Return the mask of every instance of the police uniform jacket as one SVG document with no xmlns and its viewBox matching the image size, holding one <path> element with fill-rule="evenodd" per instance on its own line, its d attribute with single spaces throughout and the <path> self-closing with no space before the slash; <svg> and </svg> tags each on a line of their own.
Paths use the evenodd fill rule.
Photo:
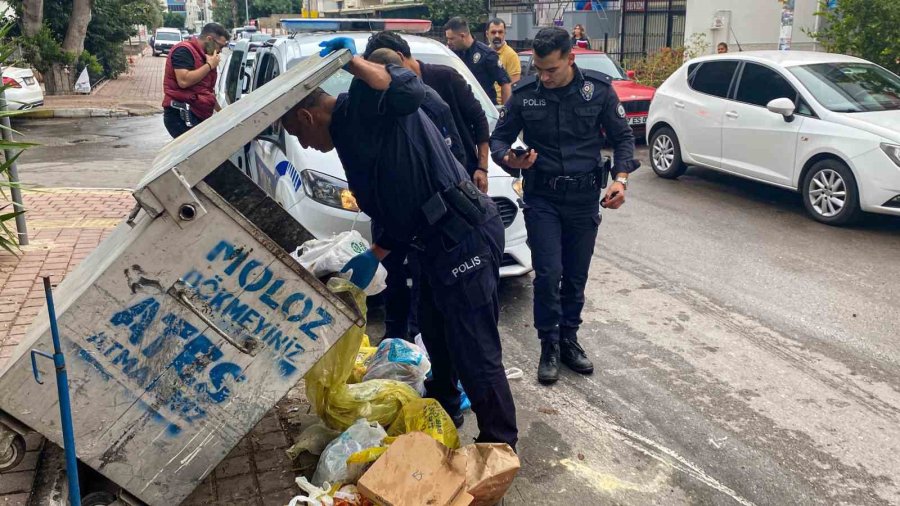
<svg viewBox="0 0 900 506">
<path fill-rule="evenodd" d="M 524 173 L 527 181 L 530 172 L 539 171 L 554 175 L 570 176 L 594 171 L 600 163 L 605 132 L 614 147 L 613 175 L 620 172 L 630 173 L 641 165 L 634 158 L 634 135 L 625 118 L 625 111 L 611 85 L 612 78 L 600 72 L 580 69 L 575 65 L 575 78 L 564 90 L 549 90 L 541 86 L 539 79 L 533 74 L 514 84 L 512 97 L 500 111 L 500 118 L 491 138 L 490 147 L 493 160 L 504 167 L 502 160 L 519 134 L 524 131 L 523 141 L 538 154 L 534 165 Z M 505 168 L 516 177 L 519 171 Z"/>
<path fill-rule="evenodd" d="M 494 83 L 502 84 L 506 84 L 511 82 L 509 75 L 500 63 L 499 56 L 495 50 L 480 41 L 475 41 L 467 50 L 455 52 L 463 61 L 471 71 L 482 88 L 494 104 L 497 100 L 497 93 L 494 87 Z"/>
<path fill-rule="evenodd" d="M 465 154 L 463 150 L 463 144 L 454 120 L 453 115 L 449 106 L 436 91 L 426 84 L 425 87 L 425 95 L 422 105 L 423 110 L 443 135 L 446 143 L 450 149 L 453 155 L 464 167 L 467 162 Z"/>
<path fill-rule="evenodd" d="M 441 132 L 420 108 L 425 96 L 425 86 L 414 73 L 401 67 L 386 65 L 392 79 L 388 90 L 375 90 L 359 79 L 354 79 L 347 93 L 338 95 L 329 130 L 346 174 L 349 187 L 356 199 L 358 207 L 380 225 L 373 242 L 391 251 L 411 242 L 422 225 L 421 207 L 435 193 L 468 179 L 461 165 L 453 156 Z"/>
</svg>

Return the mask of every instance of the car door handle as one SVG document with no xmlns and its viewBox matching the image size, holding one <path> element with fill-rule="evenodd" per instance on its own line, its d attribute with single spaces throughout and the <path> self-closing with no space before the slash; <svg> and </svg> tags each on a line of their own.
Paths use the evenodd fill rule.
<svg viewBox="0 0 900 506">
<path fill-rule="evenodd" d="M 683 109 L 685 108 L 685 104 L 682 102 L 675 102 L 674 105 L 676 108 Z"/>
<path fill-rule="evenodd" d="M 739 116 L 737 112 L 733 111 L 729 111 L 725 113 L 726 117 L 734 119 L 737 119 Z"/>
</svg>

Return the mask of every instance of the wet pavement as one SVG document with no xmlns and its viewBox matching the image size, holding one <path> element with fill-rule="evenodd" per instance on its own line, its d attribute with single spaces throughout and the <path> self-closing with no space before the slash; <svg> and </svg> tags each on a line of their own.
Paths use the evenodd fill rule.
<svg viewBox="0 0 900 506">
<path fill-rule="evenodd" d="M 645 166 L 633 176 L 625 207 L 605 213 L 589 282 L 581 341 L 597 366 L 595 375 L 585 378 L 568 372 L 552 387 L 539 386 L 534 379 L 539 346 L 530 323 L 530 276 L 503 282 L 501 323 L 506 366 L 523 368 L 526 378 L 511 382 L 518 407 L 523 468 L 505 504 L 900 504 L 900 345 L 895 336 L 900 324 L 900 219 L 870 216 L 859 226 L 841 229 L 820 225 L 805 216 L 799 195 L 694 167 L 677 182 L 660 179 L 647 167 L 646 148 L 640 149 Z M 30 138 L 48 144 L 22 156 L 22 181 L 43 186 L 131 187 L 149 167 L 156 152 L 168 140 L 160 117 L 31 122 L 18 125 Z M 475 419 L 469 415 L 463 433 L 474 436 Z"/>
</svg>

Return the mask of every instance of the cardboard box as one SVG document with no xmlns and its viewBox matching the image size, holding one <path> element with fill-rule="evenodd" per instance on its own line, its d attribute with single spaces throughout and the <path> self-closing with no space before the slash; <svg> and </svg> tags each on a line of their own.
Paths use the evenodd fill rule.
<svg viewBox="0 0 900 506">
<path fill-rule="evenodd" d="M 469 506 L 473 499 L 466 491 L 466 454 L 454 452 L 424 433 L 414 432 L 399 437 L 362 477 L 357 484 L 359 491 L 365 496 L 381 506 Z"/>
</svg>

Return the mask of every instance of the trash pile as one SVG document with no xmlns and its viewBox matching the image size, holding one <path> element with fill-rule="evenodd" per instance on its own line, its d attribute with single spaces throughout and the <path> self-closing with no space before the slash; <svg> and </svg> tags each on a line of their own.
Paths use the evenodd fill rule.
<svg viewBox="0 0 900 506">
<path fill-rule="evenodd" d="M 302 432 L 287 454 L 293 461 L 303 454 L 319 456 L 313 475 L 296 478 L 303 493 L 292 499 L 289 505 L 338 506 L 419 506 L 423 504 L 441 506 L 494 505 L 503 497 L 519 469 L 519 460 L 509 446 L 504 444 L 473 444 L 460 448 L 459 436 L 451 418 L 436 400 L 423 398 L 425 381 L 431 367 L 427 352 L 416 344 L 398 339 L 385 339 L 376 347 L 371 346 L 364 327 L 352 327 L 305 375 L 307 397 L 320 420 Z M 343 299 L 352 298 L 364 314 L 366 293 L 343 278 L 328 279 L 328 287 Z"/>
</svg>

